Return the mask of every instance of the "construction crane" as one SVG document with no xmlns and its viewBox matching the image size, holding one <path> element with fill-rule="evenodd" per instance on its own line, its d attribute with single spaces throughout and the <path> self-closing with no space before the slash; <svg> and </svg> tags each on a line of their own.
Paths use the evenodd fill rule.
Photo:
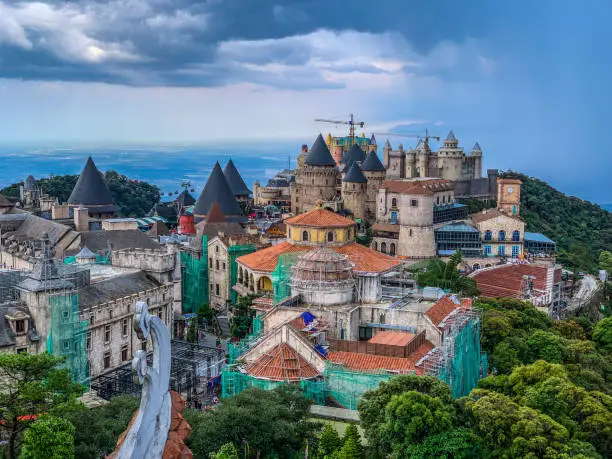
<svg viewBox="0 0 612 459">
<path fill-rule="evenodd" d="M 349 121 L 330 120 L 326 119 L 316 119 L 313 121 L 320 122 L 331 123 L 336 125 L 343 124 L 349 126 L 349 135 L 351 142 L 351 147 L 354 143 L 355 135 L 355 127 L 359 127 L 363 128 L 366 122 L 360 121 L 354 121 L 354 115 L 350 113 L 350 117 Z"/>
<path fill-rule="evenodd" d="M 429 147 L 429 139 L 433 139 L 439 141 L 442 139 L 438 136 L 429 135 L 428 129 L 425 129 L 425 135 L 409 134 L 388 133 L 374 133 L 374 135 L 383 136 L 391 136 L 404 137 L 417 138 L 424 141 L 426 147 Z"/>
</svg>

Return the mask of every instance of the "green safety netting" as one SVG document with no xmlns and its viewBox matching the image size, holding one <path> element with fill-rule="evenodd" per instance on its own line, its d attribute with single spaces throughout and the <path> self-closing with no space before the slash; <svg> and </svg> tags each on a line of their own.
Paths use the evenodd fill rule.
<svg viewBox="0 0 612 459">
<path fill-rule="evenodd" d="M 242 256 L 256 251 L 256 247 L 251 244 L 246 245 L 236 245 L 228 247 L 228 252 L 230 259 L 230 286 L 236 285 L 238 278 L 238 266 L 236 262 L 236 259 Z M 230 301 L 235 304 L 237 300 L 237 293 L 232 287 L 230 290 Z"/>
<path fill-rule="evenodd" d="M 245 353 L 255 345 L 263 335 L 264 330 L 263 321 L 263 317 L 264 313 L 261 313 L 253 319 L 253 329 L 252 333 L 241 340 L 237 343 L 230 343 L 228 347 L 229 361 L 230 365 L 234 363 Z"/>
<path fill-rule="evenodd" d="M 271 278 L 273 286 L 274 303 L 275 305 L 281 302 L 285 299 L 291 296 L 291 280 L 292 268 L 297 260 L 299 253 L 287 253 L 280 256 L 276 268 L 271 274 Z"/>
<path fill-rule="evenodd" d="M 110 256 L 109 254 L 105 255 L 101 255 L 97 254 L 96 257 L 95 264 L 111 264 Z M 77 263 L 76 256 L 72 256 L 64 258 L 64 263 L 67 264 L 75 264 Z"/>
<path fill-rule="evenodd" d="M 202 244 L 201 257 L 197 258 L 196 254 L 181 251 L 180 257 L 181 261 L 182 289 L 182 294 L 183 314 L 188 313 L 195 313 L 201 305 L 209 302 L 208 277 L 208 237 L 203 234 L 201 242 Z"/>
<path fill-rule="evenodd" d="M 331 396 L 345 408 L 349 409 L 356 410 L 359 401 L 365 392 L 377 389 L 380 383 L 391 378 L 394 374 L 382 371 L 380 372 L 362 372 L 349 370 L 342 366 L 327 362 L 324 373 L 327 395 Z"/>
<path fill-rule="evenodd" d="M 469 320 L 456 334 L 454 338 L 454 354 L 451 360 L 439 371 L 438 378 L 446 382 L 451 389 L 453 397 L 457 398 L 468 395 L 477 384 L 482 374 L 484 362 L 484 375 L 486 375 L 486 356 L 481 355 L 480 332 L 480 320 Z M 446 339 L 453 339 L 450 336 Z"/>
<path fill-rule="evenodd" d="M 62 294 L 49 297 L 50 313 L 50 330 L 47 342 L 47 350 L 50 354 L 67 357 L 63 367 L 70 370 L 74 381 L 89 387 L 89 363 L 87 347 L 87 338 L 88 322 L 79 320 L 78 296 L 74 294 Z"/>
</svg>

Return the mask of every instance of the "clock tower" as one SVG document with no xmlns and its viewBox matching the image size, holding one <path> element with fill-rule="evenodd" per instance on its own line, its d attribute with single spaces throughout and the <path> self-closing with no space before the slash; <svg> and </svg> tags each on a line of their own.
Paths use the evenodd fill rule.
<svg viewBox="0 0 612 459">
<path fill-rule="evenodd" d="M 519 216 L 520 212 L 520 193 L 522 182 L 517 179 L 502 179 L 498 178 L 497 183 L 497 208 L 502 212 L 508 215 Z"/>
</svg>

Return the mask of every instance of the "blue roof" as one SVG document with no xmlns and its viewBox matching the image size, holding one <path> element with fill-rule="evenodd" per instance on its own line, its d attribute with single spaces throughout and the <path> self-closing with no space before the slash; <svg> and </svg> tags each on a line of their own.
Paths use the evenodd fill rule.
<svg viewBox="0 0 612 459">
<path fill-rule="evenodd" d="M 555 242 L 544 235 L 540 233 L 525 232 L 524 235 L 524 241 L 549 243 L 554 244 L 555 244 Z"/>
<path fill-rule="evenodd" d="M 467 207 L 467 205 L 455 202 L 454 203 L 446 204 L 435 205 L 434 208 L 436 211 L 449 209 Z"/>
<path fill-rule="evenodd" d="M 436 231 L 440 232 L 441 231 L 447 232 L 448 231 L 452 231 L 457 232 L 455 231 L 464 232 L 476 232 L 477 234 L 478 230 L 477 229 L 462 222 L 457 222 L 459 223 L 451 223 L 437 229 Z"/>
<path fill-rule="evenodd" d="M 441 255 L 446 256 L 450 256 L 454 254 L 455 254 L 456 250 L 438 250 L 438 254 Z"/>
</svg>

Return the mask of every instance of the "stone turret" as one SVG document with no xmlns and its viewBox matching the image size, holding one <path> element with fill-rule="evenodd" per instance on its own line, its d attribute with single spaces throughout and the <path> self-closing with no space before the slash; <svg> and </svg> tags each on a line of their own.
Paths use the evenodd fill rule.
<svg viewBox="0 0 612 459">
<path fill-rule="evenodd" d="M 340 173 L 336 167 L 336 163 L 332 156 L 326 143 L 320 134 L 313 144 L 311 149 L 304 161 L 303 167 L 298 167 L 295 177 L 295 185 L 292 190 L 292 211 L 297 214 L 307 211 L 316 206 L 318 200 L 328 201 L 333 200 L 336 196 L 336 183 L 339 178 Z"/>
<path fill-rule="evenodd" d="M 67 202 L 69 206 L 74 207 L 84 206 L 88 208 L 90 217 L 103 219 L 109 218 L 115 215 L 117 208 L 103 176 L 97 168 L 91 156 L 89 156 L 87 161 Z"/>
<path fill-rule="evenodd" d="M 377 150 L 377 144 L 376 139 L 374 134 L 373 133 L 370 139 L 369 145 L 368 147 L 369 151 L 373 151 L 376 152 Z"/>
<path fill-rule="evenodd" d="M 342 195 L 344 202 L 344 207 L 352 212 L 355 219 L 361 219 L 365 218 L 365 212 L 367 193 L 367 179 L 363 174 L 357 162 L 354 161 L 342 181 Z"/>
<path fill-rule="evenodd" d="M 378 190 L 385 180 L 386 172 L 384 167 L 375 151 L 371 150 L 368 154 L 365 160 L 361 166 L 362 171 L 367 180 L 367 185 L 365 205 L 365 218 L 370 221 L 375 221 L 376 215 L 376 201 Z"/>
<path fill-rule="evenodd" d="M 227 217 L 228 221 L 237 222 L 245 222 L 246 220 L 232 190 L 218 162 L 216 162 L 204 188 L 195 204 L 194 211 L 196 222 L 203 220 L 208 214 L 214 202 L 217 202 L 223 212 Z"/>
<path fill-rule="evenodd" d="M 475 177 L 482 177 L 482 151 L 480 146 L 478 142 L 476 142 L 473 147 L 470 153 L 470 157 L 474 158 L 474 165 Z"/>
</svg>

